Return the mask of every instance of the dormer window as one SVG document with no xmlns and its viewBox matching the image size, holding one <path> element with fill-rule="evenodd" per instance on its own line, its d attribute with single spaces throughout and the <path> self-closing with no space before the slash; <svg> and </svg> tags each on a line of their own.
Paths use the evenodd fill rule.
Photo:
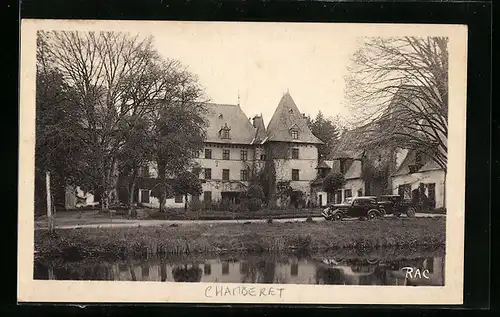
<svg viewBox="0 0 500 317">
<path fill-rule="evenodd" d="M 293 109 L 291 108 L 289 108 L 288 112 L 291 113 L 293 113 Z"/>
<path fill-rule="evenodd" d="M 225 126 L 221 127 L 220 132 L 219 130 L 219 135 L 221 139 L 230 139 L 230 129 L 227 125 L 227 123 L 225 123 Z"/>
<path fill-rule="evenodd" d="M 290 131 L 292 139 L 296 140 L 297 138 L 298 140 L 298 131 L 296 130 L 292 130 Z"/>
</svg>

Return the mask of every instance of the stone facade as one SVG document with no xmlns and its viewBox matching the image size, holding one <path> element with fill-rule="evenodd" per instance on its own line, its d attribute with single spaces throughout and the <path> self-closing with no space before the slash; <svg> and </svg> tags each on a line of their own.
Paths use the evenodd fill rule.
<svg viewBox="0 0 500 317">
<path fill-rule="evenodd" d="M 195 155 L 194 161 L 199 167 L 199 176 L 203 181 L 203 193 L 198 197 L 188 197 L 189 202 L 194 199 L 204 202 L 216 202 L 226 198 L 234 202 L 238 201 L 239 193 L 245 192 L 253 178 L 271 163 L 275 170 L 275 181 L 289 181 L 293 190 L 302 193 L 302 198 L 306 201 L 315 200 L 315 196 L 311 194 L 311 183 L 317 176 L 318 145 L 322 143 L 310 130 L 304 117 L 295 104 L 288 92 L 282 98 L 266 129 L 262 116 L 255 116 L 249 120 L 238 105 L 206 104 L 210 111 L 207 120 L 209 124 L 204 149 Z M 159 207 L 158 198 L 151 196 L 151 189 L 139 188 L 139 202 L 147 206 Z M 184 207 L 184 198 L 178 197 L 167 199 L 166 207 Z M 156 177 L 154 165 L 151 165 L 149 174 L 152 178 Z M 148 200 L 144 199 L 147 194 Z"/>
</svg>

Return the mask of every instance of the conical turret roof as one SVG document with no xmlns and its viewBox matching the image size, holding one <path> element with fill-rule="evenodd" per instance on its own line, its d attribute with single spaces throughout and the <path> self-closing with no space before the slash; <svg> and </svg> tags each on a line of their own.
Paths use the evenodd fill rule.
<svg viewBox="0 0 500 317">
<path fill-rule="evenodd" d="M 321 144 L 324 143 L 314 135 L 309 128 L 306 120 L 300 111 L 289 93 L 287 91 L 282 97 L 267 127 L 267 137 L 266 141 L 278 141 L 302 143 Z M 297 131 L 298 135 L 297 139 L 292 138 L 292 131 Z"/>
</svg>

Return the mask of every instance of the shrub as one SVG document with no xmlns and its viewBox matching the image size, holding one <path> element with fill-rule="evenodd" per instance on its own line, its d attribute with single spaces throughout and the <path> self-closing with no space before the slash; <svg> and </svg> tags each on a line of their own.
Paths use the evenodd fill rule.
<svg viewBox="0 0 500 317">
<path fill-rule="evenodd" d="M 256 211 L 260 210 L 262 203 L 261 199 L 257 198 L 252 198 L 250 199 L 249 199 L 247 204 L 250 211 Z"/>
<path fill-rule="evenodd" d="M 313 220 L 311 215 L 309 215 L 308 217 L 307 215 L 306 221 L 307 223 L 311 223 L 315 221 Z"/>
<path fill-rule="evenodd" d="M 202 209 L 203 205 L 203 203 L 198 200 L 199 201 L 191 201 L 189 204 L 189 209 L 192 211 L 198 211 Z"/>
<path fill-rule="evenodd" d="M 231 202 L 227 199 L 222 199 L 220 206 L 220 211 L 229 211 L 231 206 Z"/>
<path fill-rule="evenodd" d="M 248 189 L 246 195 L 249 199 L 256 198 L 260 199 L 262 201 L 266 200 L 265 199 L 265 195 L 263 190 L 261 186 L 259 185 L 251 185 Z"/>
<path fill-rule="evenodd" d="M 266 222 L 269 224 L 272 224 L 273 220 L 272 216 L 271 218 L 268 218 Z"/>
</svg>

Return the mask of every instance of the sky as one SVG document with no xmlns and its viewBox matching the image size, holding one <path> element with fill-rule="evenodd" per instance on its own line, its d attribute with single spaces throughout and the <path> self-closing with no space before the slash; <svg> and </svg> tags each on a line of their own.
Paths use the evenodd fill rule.
<svg viewBox="0 0 500 317">
<path fill-rule="evenodd" d="M 267 126 L 283 94 L 288 91 L 302 113 L 315 117 L 319 110 L 327 117 L 334 117 L 344 111 L 344 79 L 347 63 L 356 48 L 356 36 L 324 24 L 272 23 L 218 23 L 173 24 L 160 28 L 154 28 L 151 32 L 155 39 L 155 46 L 163 57 L 177 59 L 187 66 L 189 71 L 196 74 L 210 101 L 216 103 L 237 104 L 239 95 L 241 108 L 249 118 L 261 113 Z"/>
</svg>

